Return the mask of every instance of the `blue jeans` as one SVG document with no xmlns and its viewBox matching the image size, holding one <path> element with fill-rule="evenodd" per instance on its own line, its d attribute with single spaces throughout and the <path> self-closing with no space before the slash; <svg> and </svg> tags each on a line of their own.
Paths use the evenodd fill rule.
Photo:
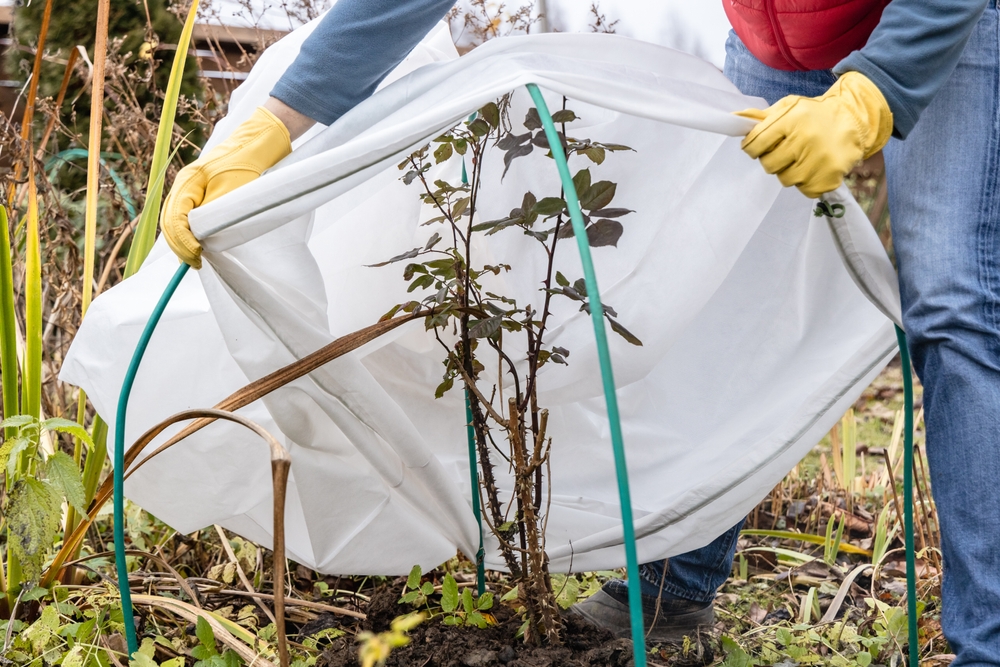
<svg viewBox="0 0 1000 667">
<path fill-rule="evenodd" d="M 1000 19 L 994 0 L 977 25 L 954 72 L 905 141 L 893 139 L 884 150 L 894 245 L 900 277 L 903 319 L 916 372 L 923 383 L 927 449 L 932 483 L 941 527 L 944 562 L 942 627 L 957 657 L 951 667 L 1000 666 L 1000 182 Z M 787 72 L 770 69 L 755 59 L 734 34 L 727 43 L 726 76 L 745 94 L 759 96 L 772 103 L 789 94 L 815 96 L 823 93 L 835 79 L 829 71 Z"/>
</svg>

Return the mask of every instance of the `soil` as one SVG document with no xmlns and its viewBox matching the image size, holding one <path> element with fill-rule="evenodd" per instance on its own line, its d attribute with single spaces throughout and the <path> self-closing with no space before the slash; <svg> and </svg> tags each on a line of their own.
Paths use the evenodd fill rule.
<svg viewBox="0 0 1000 667">
<path fill-rule="evenodd" d="M 498 623 L 484 629 L 444 625 L 439 618 L 429 619 L 410 633 L 410 644 L 393 651 L 386 663 L 386 667 L 633 667 L 632 640 L 616 638 L 609 631 L 593 626 L 577 616 L 563 613 L 562 646 L 528 646 L 516 636 L 522 620 L 510 607 L 498 604 L 491 610 Z M 414 610 L 397 602 L 404 581 L 400 580 L 377 590 L 365 610 L 368 616 L 361 628 L 375 632 L 387 631 L 393 619 Z M 316 667 L 358 667 L 358 646 L 352 635 L 345 635 L 327 648 L 316 663 Z M 649 664 L 681 667 L 709 664 L 714 656 L 711 647 L 700 644 L 681 651 L 685 656 L 676 655 L 675 651 L 664 651 L 649 657 Z"/>
<path fill-rule="evenodd" d="M 617 639 L 608 631 L 599 629 L 572 615 L 564 614 L 563 646 L 528 647 L 515 636 L 521 624 L 521 618 L 507 607 L 499 604 L 492 611 L 498 623 L 485 629 L 443 625 L 440 619 L 430 619 L 410 633 L 411 641 L 407 646 L 394 650 L 386 663 L 387 667 L 633 667 L 632 642 L 627 639 Z M 397 603 L 401 588 L 401 582 L 380 589 L 373 595 L 366 611 L 368 618 L 363 625 L 374 633 L 388 630 L 391 620 L 411 610 Z M 358 647 L 352 636 L 348 635 L 338 640 L 321 655 L 315 667 L 358 667 Z"/>
</svg>

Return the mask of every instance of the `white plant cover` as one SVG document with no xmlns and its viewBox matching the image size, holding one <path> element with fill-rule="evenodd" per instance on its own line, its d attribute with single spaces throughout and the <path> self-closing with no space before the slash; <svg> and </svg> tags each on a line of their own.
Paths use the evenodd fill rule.
<svg viewBox="0 0 1000 667">
<path fill-rule="evenodd" d="M 891 319 L 899 319 L 894 272 L 863 213 L 844 188 L 827 198 L 846 207 L 842 218 L 817 218 L 810 200 L 782 186 L 740 151 L 738 138 L 753 124 L 730 113 L 763 101 L 744 97 L 712 66 L 686 54 L 611 35 L 557 34 L 495 40 L 458 59 L 443 26 L 420 45 L 381 91 L 329 128 L 318 128 L 282 163 L 256 181 L 194 212 L 191 225 L 205 246 L 205 268 L 189 272 L 163 316 L 139 371 L 128 412 L 127 444 L 159 420 L 185 408 L 209 407 L 247 383 L 375 321 L 393 305 L 408 300 L 399 265 L 366 267 L 423 243 L 440 225 L 420 226 L 435 213 L 418 201 L 419 185 L 403 185 L 397 162 L 486 103 L 512 91 L 515 131 L 530 104 L 523 85 L 537 83 L 557 109 L 564 94 L 581 119 L 569 125 L 570 135 L 629 145 L 637 151 L 612 154 L 593 174 L 619 183 L 615 205 L 631 208 L 619 247 L 593 249 L 602 295 L 644 344 L 637 348 L 610 334 L 628 461 L 640 562 L 704 546 L 749 511 L 828 430 L 896 351 Z M 418 321 L 401 327 L 241 411 L 284 441 L 293 459 L 286 520 L 289 557 L 325 573 L 398 574 L 476 551 L 479 538 L 472 512 L 464 403 L 458 388 L 434 400 L 445 353 Z M 546 365 L 539 376 L 539 403 L 551 411 L 552 461 L 547 546 L 553 570 L 621 567 L 624 555 L 617 485 L 590 318 L 568 299 L 556 300 L 549 342 L 570 349 L 569 366 Z M 267 448 L 253 434 L 229 423 L 216 423 L 146 464 L 124 487 L 128 497 L 184 533 L 215 523 L 265 545 L 271 544 L 271 487 Z M 95 300 L 63 366 L 62 379 L 85 388 L 100 414 L 113 425 L 118 392 L 138 337 L 177 263 L 160 241 L 139 273 Z M 504 217 L 529 189 L 540 199 L 560 192 L 555 163 L 540 150 L 516 161 L 501 185 L 502 154 L 495 148 L 485 161 L 480 220 Z M 509 262 L 516 270 L 496 279 L 491 289 L 537 305 L 544 258 L 535 241 L 513 229 L 480 240 L 474 251 L 481 261 Z M 316 22 L 271 46 L 232 99 L 231 111 L 209 141 L 214 145 L 261 104 Z M 561 243 L 556 267 L 572 280 L 583 276 L 573 240 Z M 487 530 L 487 568 L 504 566 Z M 458 180 L 458 162 L 453 160 L 430 174 Z M 501 485 L 510 489 L 508 468 L 495 456 Z M 585 157 L 573 157 L 573 171 L 589 164 Z"/>
</svg>

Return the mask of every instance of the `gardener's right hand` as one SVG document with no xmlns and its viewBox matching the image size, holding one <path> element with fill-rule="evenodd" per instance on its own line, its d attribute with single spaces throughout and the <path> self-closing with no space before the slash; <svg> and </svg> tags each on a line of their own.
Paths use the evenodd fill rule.
<svg viewBox="0 0 1000 667">
<path fill-rule="evenodd" d="M 291 152 L 291 142 L 288 129 L 272 112 L 260 106 L 248 120 L 241 124 L 224 142 L 201 156 L 179 172 L 166 199 L 161 220 L 162 232 L 168 244 L 181 261 L 196 269 L 201 267 L 201 246 L 189 229 L 188 214 L 192 209 L 212 201 L 259 177 L 261 173 L 281 160 Z"/>
</svg>

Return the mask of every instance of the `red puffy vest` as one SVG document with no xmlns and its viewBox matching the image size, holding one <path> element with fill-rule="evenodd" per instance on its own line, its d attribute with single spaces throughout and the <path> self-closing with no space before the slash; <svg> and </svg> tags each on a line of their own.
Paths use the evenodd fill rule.
<svg viewBox="0 0 1000 667">
<path fill-rule="evenodd" d="M 736 33 L 751 52 L 766 65 L 779 70 L 807 70 L 830 69 L 845 57 L 865 44 L 879 22 L 883 10 L 890 0 L 723 0 L 724 8 Z"/>
</svg>

